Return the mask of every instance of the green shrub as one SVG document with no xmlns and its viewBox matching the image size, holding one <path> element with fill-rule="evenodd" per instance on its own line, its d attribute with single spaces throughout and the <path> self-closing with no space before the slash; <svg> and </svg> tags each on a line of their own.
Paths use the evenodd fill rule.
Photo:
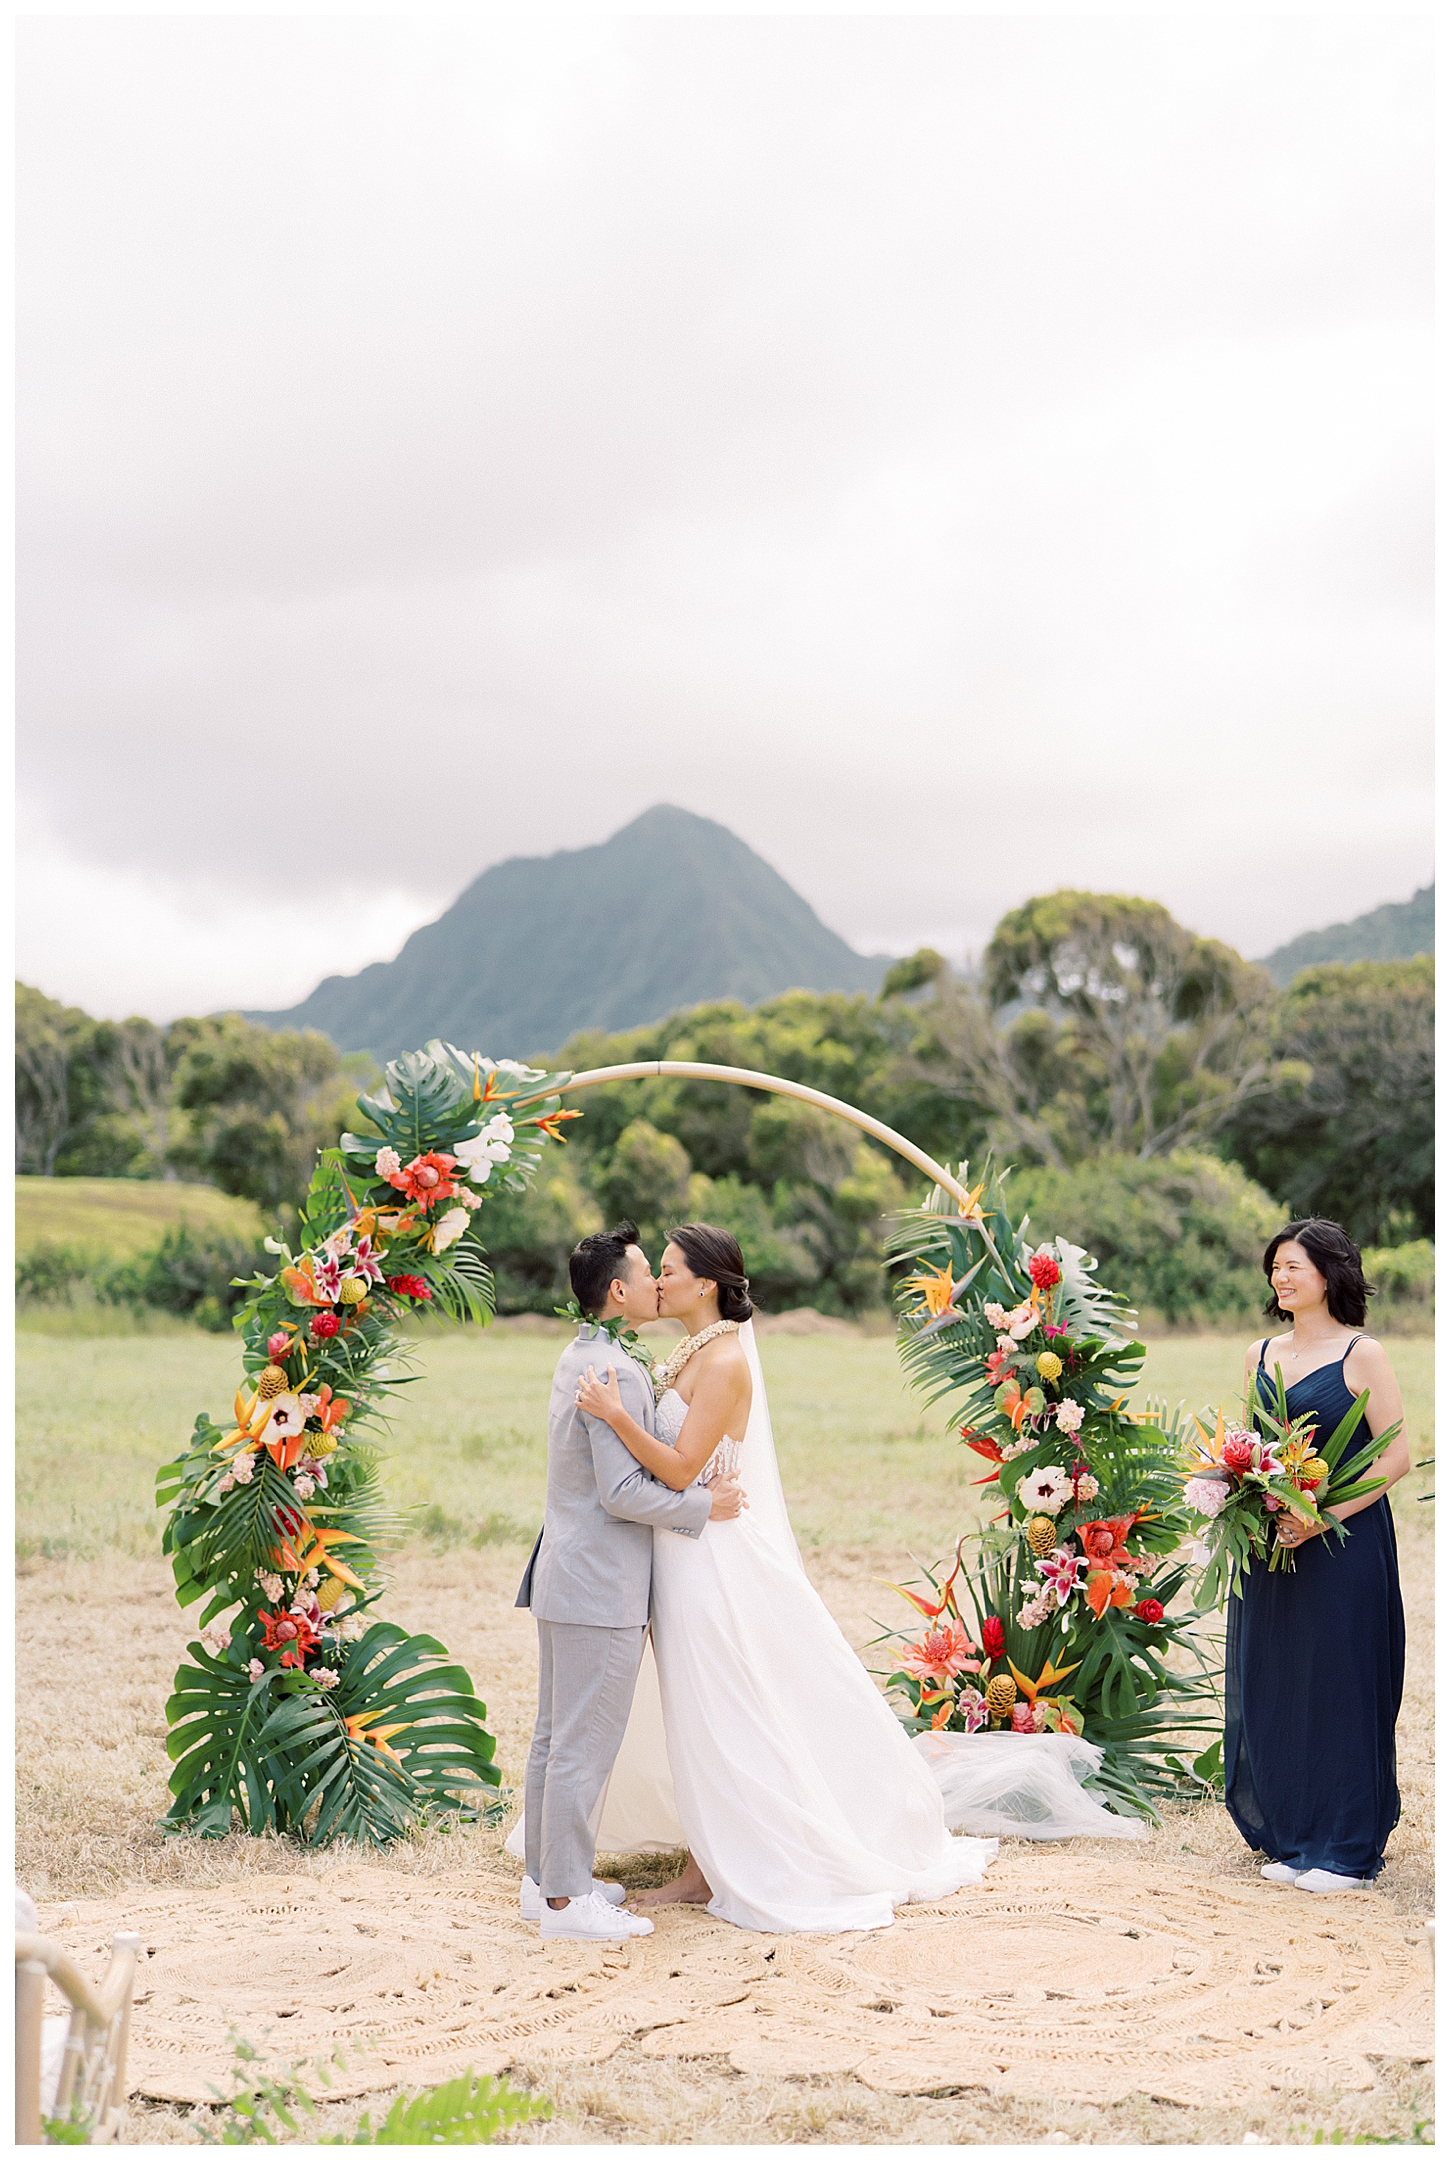
<svg viewBox="0 0 1450 2160">
<path fill-rule="evenodd" d="M 84 1284 L 94 1284 L 98 1273 L 108 1271 L 110 1263 L 94 1252 L 45 1238 L 17 1257 L 15 1285 L 17 1297 L 43 1303 L 67 1302 L 76 1288 Z"/>
<path fill-rule="evenodd" d="M 1124 1292 L 1143 1314 L 1156 1316 L 1173 1325 L 1222 1322 L 1249 1317 L 1261 1308 L 1267 1293 L 1261 1265 L 1263 1246 L 1284 1220 L 1282 1209 L 1235 1164 L 1208 1154 L 1183 1149 L 1163 1159 L 1100 1155 L 1067 1170 L 1036 1168 L 1015 1170 L 1007 1187 L 1007 1205 L 1014 1218 L 1028 1211 L 1035 1241 L 1062 1235 L 1100 1257 L 1102 1277 Z"/>
<path fill-rule="evenodd" d="M 245 1294 L 233 1281 L 272 1264 L 259 1246 L 221 1230 L 194 1231 L 184 1223 L 169 1229 L 153 1249 L 120 1261 L 96 1252 L 43 1239 L 16 1260 L 16 1296 L 40 1304 L 70 1303 L 80 1294 L 110 1305 L 168 1312 L 218 1332 L 227 1329 Z"/>
<path fill-rule="evenodd" d="M 1364 1247 L 1361 1254 L 1365 1277 L 1378 1294 L 1370 1312 L 1372 1321 L 1377 1312 L 1399 1318 L 1430 1317 L 1434 1311 L 1435 1249 L 1433 1241 L 1422 1239 L 1391 1247 Z"/>
</svg>

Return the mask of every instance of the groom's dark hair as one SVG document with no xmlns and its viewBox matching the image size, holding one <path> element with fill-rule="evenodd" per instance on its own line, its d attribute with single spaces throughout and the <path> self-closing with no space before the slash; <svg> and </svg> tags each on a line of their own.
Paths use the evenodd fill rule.
<svg viewBox="0 0 1450 2160">
<path fill-rule="evenodd" d="M 613 1230 L 592 1233 L 581 1240 L 570 1256 L 569 1267 L 571 1286 L 580 1308 L 585 1314 L 598 1315 L 605 1305 L 612 1281 L 627 1278 L 627 1255 L 630 1247 L 638 1245 L 638 1230 L 633 1222 L 624 1219 Z"/>
</svg>

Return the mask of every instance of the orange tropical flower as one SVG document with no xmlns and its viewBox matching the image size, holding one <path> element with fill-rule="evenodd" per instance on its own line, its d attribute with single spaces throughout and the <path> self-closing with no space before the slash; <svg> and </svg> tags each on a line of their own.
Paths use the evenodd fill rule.
<svg viewBox="0 0 1450 2160">
<path fill-rule="evenodd" d="M 328 1551 L 330 1545 L 342 1542 L 364 1542 L 358 1535 L 337 1529 L 320 1529 L 304 1517 L 301 1529 L 295 1540 L 285 1540 L 274 1557 L 277 1565 L 301 1576 L 314 1567 L 326 1567 L 333 1575 L 362 1592 L 366 1586 L 346 1564 Z M 304 1551 L 298 1551 L 309 1535 L 314 1542 Z"/>
<path fill-rule="evenodd" d="M 933 1318 L 939 1317 L 951 1307 L 954 1282 L 951 1267 L 947 1266 L 939 1269 L 924 1269 L 920 1274 L 908 1279 L 906 1287 L 920 1291 L 923 1309 Z"/>
<path fill-rule="evenodd" d="M 901 1668 L 923 1682 L 948 1680 L 971 1665 L 977 1649 L 959 1622 L 948 1622 L 929 1630 L 920 1642 L 910 1645 L 901 1655 Z"/>
<path fill-rule="evenodd" d="M 402 1767 L 401 1759 L 387 1743 L 390 1738 L 409 1729 L 406 1721 L 373 1728 L 373 1720 L 383 1714 L 379 1709 L 355 1714 L 344 1719 L 349 1740 L 355 1742 L 370 1741 L 381 1751 Z"/>
<path fill-rule="evenodd" d="M 574 1109 L 561 1109 L 535 1121 L 539 1129 L 561 1144 L 567 1144 L 566 1137 L 557 1129 L 562 1122 L 582 1117 L 584 1112 Z"/>
</svg>

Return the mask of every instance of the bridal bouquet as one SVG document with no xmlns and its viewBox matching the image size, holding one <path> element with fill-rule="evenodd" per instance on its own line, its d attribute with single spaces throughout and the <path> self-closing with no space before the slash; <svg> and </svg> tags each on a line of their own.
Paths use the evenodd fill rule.
<svg viewBox="0 0 1450 2160">
<path fill-rule="evenodd" d="M 967 1536 L 944 1583 L 929 1575 L 930 1596 L 895 1585 L 931 1625 L 915 1643 L 891 1629 L 883 1639 L 901 1645 L 887 1683 L 906 1697 L 908 1729 L 1078 1731 L 1106 1749 L 1100 1781 L 1121 1809 L 1151 1813 L 1150 1789 L 1169 1790 L 1187 1773 L 1178 1754 L 1186 1734 L 1213 1726 L 1211 1682 L 1187 1615 L 1169 1613 L 1188 1577 L 1179 1553 L 1189 1525 L 1179 1467 L 1182 1435 L 1163 1405 L 1127 1408 L 1146 1353 L 1128 1331 L 1135 1316 L 1124 1300 L 1097 1280 L 1097 1261 L 1064 1238 L 1035 1244 L 1005 1210 L 1004 1180 L 989 1164 L 962 1208 L 938 1190 L 924 1207 L 901 1216 L 889 1250 L 915 1268 L 902 1279 L 899 1348 L 908 1377 L 932 1402 L 945 1401 L 950 1425 L 987 1468 L 978 1483 L 1002 1504 L 991 1524 Z"/>
<path fill-rule="evenodd" d="M 1192 1597 L 1199 1610 L 1219 1606 L 1231 1593 L 1242 1595 L 1242 1580 L 1256 1558 L 1273 1569 L 1294 1570 L 1294 1549 L 1280 1542 L 1276 1525 L 1285 1512 L 1342 1543 L 1348 1533 L 1331 1508 L 1382 1489 L 1384 1481 L 1366 1478 L 1364 1473 L 1398 1434 L 1397 1424 L 1348 1455 L 1349 1442 L 1360 1427 L 1369 1392 L 1360 1394 L 1328 1438 L 1321 1441 L 1312 1412 L 1291 1419 L 1281 1372 L 1276 1372 L 1275 1410 L 1251 1396 L 1241 1424 L 1228 1424 L 1219 1410 L 1210 1431 L 1202 1416 L 1195 1418 L 1182 1474 L 1185 1500 L 1197 1522 L 1193 1558 L 1202 1569 Z"/>
<path fill-rule="evenodd" d="M 310 1825 L 314 1843 L 340 1834 L 382 1844 L 430 1808 L 458 1808 L 457 1792 L 498 1785 L 483 1703 L 439 1642 L 375 1618 L 379 1549 L 395 1532 L 380 1489 L 378 1439 L 412 1353 L 397 1324 L 406 1313 L 433 1305 L 456 1318 L 490 1316 L 493 1285 L 475 1225 L 490 1190 L 522 1187 L 565 1117 L 543 1071 L 465 1055 L 438 1041 L 387 1066 L 384 1087 L 357 1105 L 372 1128 L 322 1153 L 303 1207 L 300 1250 L 268 1240 L 281 1265 L 274 1276 L 257 1275 L 239 1319 L 244 1375 L 229 1428 L 200 1414 L 185 1453 L 159 1471 L 157 1489 L 180 1605 L 201 1605 L 200 1629 L 167 1706 L 172 1800 L 167 1827 L 225 1836 L 237 1809 L 252 1834 Z"/>
</svg>

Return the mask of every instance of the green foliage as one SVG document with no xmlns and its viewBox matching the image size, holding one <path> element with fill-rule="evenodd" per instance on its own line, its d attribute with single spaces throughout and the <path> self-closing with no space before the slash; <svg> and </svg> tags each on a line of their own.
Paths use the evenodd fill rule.
<svg viewBox="0 0 1450 2160">
<path fill-rule="evenodd" d="M 982 991 L 939 972 L 934 999 L 919 1009 L 909 1064 L 922 1078 L 975 1110 L 994 1145 L 1010 1148 L 1016 1159 L 1064 1169 L 1099 1151 L 1158 1156 L 1217 1129 L 1234 1108 L 1270 1082 L 1264 1039 L 1274 992 L 1268 978 L 1227 947 L 1184 930 L 1160 905 L 1131 897 L 1064 891 L 1030 901 L 1001 920 L 985 955 Z"/>
<path fill-rule="evenodd" d="M 584 1236 L 602 1226 L 603 1216 L 595 1198 L 582 1186 L 577 1165 L 578 1149 L 572 1147 L 568 1156 L 556 1157 L 522 1193 L 503 1190 L 491 1197 L 481 1233 L 494 1279 L 497 1311 L 506 1314 L 528 1311 L 550 1313 L 568 1293 L 567 1256 Z"/>
<path fill-rule="evenodd" d="M 1176 1325 L 1244 1318 L 1258 1312 L 1266 1294 L 1260 1259 L 1266 1242 L 1285 1219 L 1276 1204 L 1235 1164 L 1209 1154 L 1183 1149 L 1157 1159 L 1105 1154 L 1086 1159 L 1070 1171 L 1039 1167 L 1015 1170 L 1010 1181 L 1010 1208 L 1097 1254 L 1105 1270 L 1134 1307 Z"/>
<path fill-rule="evenodd" d="M 552 2112 L 550 2104 L 513 2089 L 504 2082 L 477 2075 L 470 2069 L 454 2080 L 413 2097 L 400 2094 L 376 2130 L 365 2113 L 352 2140 L 323 2140 L 329 2143 L 427 2145 L 493 2142 L 499 2131 L 536 2119 L 546 2119 Z"/>
<path fill-rule="evenodd" d="M 436 1639 L 408 1634 L 371 1616 L 379 1547 L 398 1533 L 378 1486 L 378 1449 L 370 1438 L 407 1375 L 411 1349 L 397 1322 L 421 1300 L 455 1319 L 488 1319 L 493 1284 L 473 1225 L 489 1194 L 522 1193 L 557 1128 L 558 1097 L 539 1090 L 548 1077 L 523 1067 L 497 1068 L 436 1042 L 389 1065 L 383 1086 L 357 1103 L 371 1133 L 348 1132 L 319 1158 L 300 1213 L 301 1252 L 268 1240 L 284 1267 L 252 1275 L 237 1320 L 247 1381 L 235 1396 L 233 1430 L 199 1415 L 187 1451 L 161 1469 L 156 1486 L 181 1605 L 203 1603 L 201 1631 L 167 1705 L 173 1800 L 166 1826 L 225 1836 L 235 1809 L 254 1836 L 270 1829 L 384 1845 L 426 1814 L 477 1806 L 480 1792 L 499 1783 L 483 1705 Z"/>
<path fill-rule="evenodd" d="M 1434 1235 L 1434 962 L 1428 958 L 1317 967 L 1300 974 L 1279 1004 L 1273 1024 L 1273 1049 L 1284 1075 L 1274 1087 L 1240 1106 L 1226 1126 L 1222 1142 L 1262 1185 L 1280 1195 L 1290 1216 L 1318 1215 L 1339 1222 L 1359 1244 L 1386 1245 Z"/>
<path fill-rule="evenodd" d="M 983 1461 L 1006 1506 L 993 1528 L 961 1542 L 958 1567 L 932 1600 L 907 1593 L 926 1619 L 949 1612 L 965 1627 L 980 1662 L 977 1677 L 923 1682 L 902 1665 L 889 1678 L 911 1702 L 910 1728 L 974 1729 L 985 1720 L 1008 1720 L 1014 1686 L 1046 1716 L 1049 1729 L 1078 1729 L 1105 1754 L 1095 1781 L 1117 1810 L 1153 1815 L 1153 1796 L 1178 1788 L 1185 1735 L 1215 1726 L 1213 1682 L 1191 1630 L 1191 1619 L 1166 1612 L 1185 1586 L 1186 1569 L 1172 1557 L 1185 1535 L 1178 1425 L 1158 1408 L 1128 1413 L 1125 1396 L 1142 1371 L 1144 1344 L 1128 1337 L 1126 1300 L 1097 1280 L 1097 1260 L 1064 1237 L 1036 1247 L 1006 1211 L 1004 1179 L 987 1160 L 975 1189 L 976 1212 L 954 1212 L 945 1193 L 900 1217 L 889 1250 L 917 1270 L 899 1283 L 899 1350 L 908 1379 L 931 1402 L 948 1404 L 948 1422 Z M 1047 1550 L 1032 1547 L 1029 1525 L 1051 1522 Z M 1007 1705 L 994 1707 L 988 1677 L 1007 1688 Z M 987 1620 L 1003 1631 L 1000 1648 L 988 1647 Z M 972 1185 L 964 1162 L 957 1181 Z"/>
<path fill-rule="evenodd" d="M 94 1250 L 42 1240 L 17 1257 L 16 1295 L 40 1303 L 67 1302 L 81 1290 L 110 1305 L 165 1311 L 192 1320 L 216 1333 L 228 1329 L 244 1300 L 238 1276 L 254 1274 L 266 1256 L 259 1246 L 220 1230 L 194 1231 L 184 1222 L 166 1231 L 152 1250 L 118 1261 Z"/>
<path fill-rule="evenodd" d="M 657 1253 L 671 1227 L 684 1219 L 691 1172 L 690 1157 L 674 1135 L 662 1132 L 642 1117 L 625 1126 L 609 1153 L 595 1158 L 593 1185 L 607 1223 L 627 1218 L 634 1220 L 646 1245 Z"/>
<path fill-rule="evenodd" d="M 881 1240 L 885 1217 L 908 1197 L 888 1154 L 809 1106 L 728 1084 L 660 1079 L 591 1089 L 576 1139 L 588 1181 L 608 1212 L 630 1213 L 658 1238 L 688 1209 L 695 1219 L 717 1220 L 740 1236 L 753 1286 L 766 1306 L 809 1302 L 826 1311 L 857 1312 L 879 1305 Z M 915 1023 L 911 1016 L 867 998 L 793 992 L 752 1010 L 720 1002 L 620 1036 L 579 1036 L 561 1053 L 574 1069 L 659 1058 L 765 1071 L 849 1100 L 932 1149 L 945 1150 L 957 1139 L 961 1120 L 955 1104 L 942 1104 L 911 1072 L 898 1081 L 896 1070 Z"/>
<path fill-rule="evenodd" d="M 365 2111 L 352 2136 L 305 2137 L 307 2121 L 317 2119 L 316 2097 L 309 2085 L 330 2086 L 330 2067 L 345 2068 L 349 2055 L 339 2046 L 329 2059 L 295 2060 L 285 2070 L 269 2062 L 261 2049 L 233 2028 L 229 2035 L 232 2054 L 230 2093 L 211 2087 L 220 2109 L 192 2116 L 201 2143 L 215 2144 L 279 2143 L 297 2140 L 326 2145 L 491 2143 L 502 2130 L 551 2116 L 550 2104 L 470 2069 L 440 2086 L 397 2096 L 383 2121 L 375 2126 Z"/>
</svg>

